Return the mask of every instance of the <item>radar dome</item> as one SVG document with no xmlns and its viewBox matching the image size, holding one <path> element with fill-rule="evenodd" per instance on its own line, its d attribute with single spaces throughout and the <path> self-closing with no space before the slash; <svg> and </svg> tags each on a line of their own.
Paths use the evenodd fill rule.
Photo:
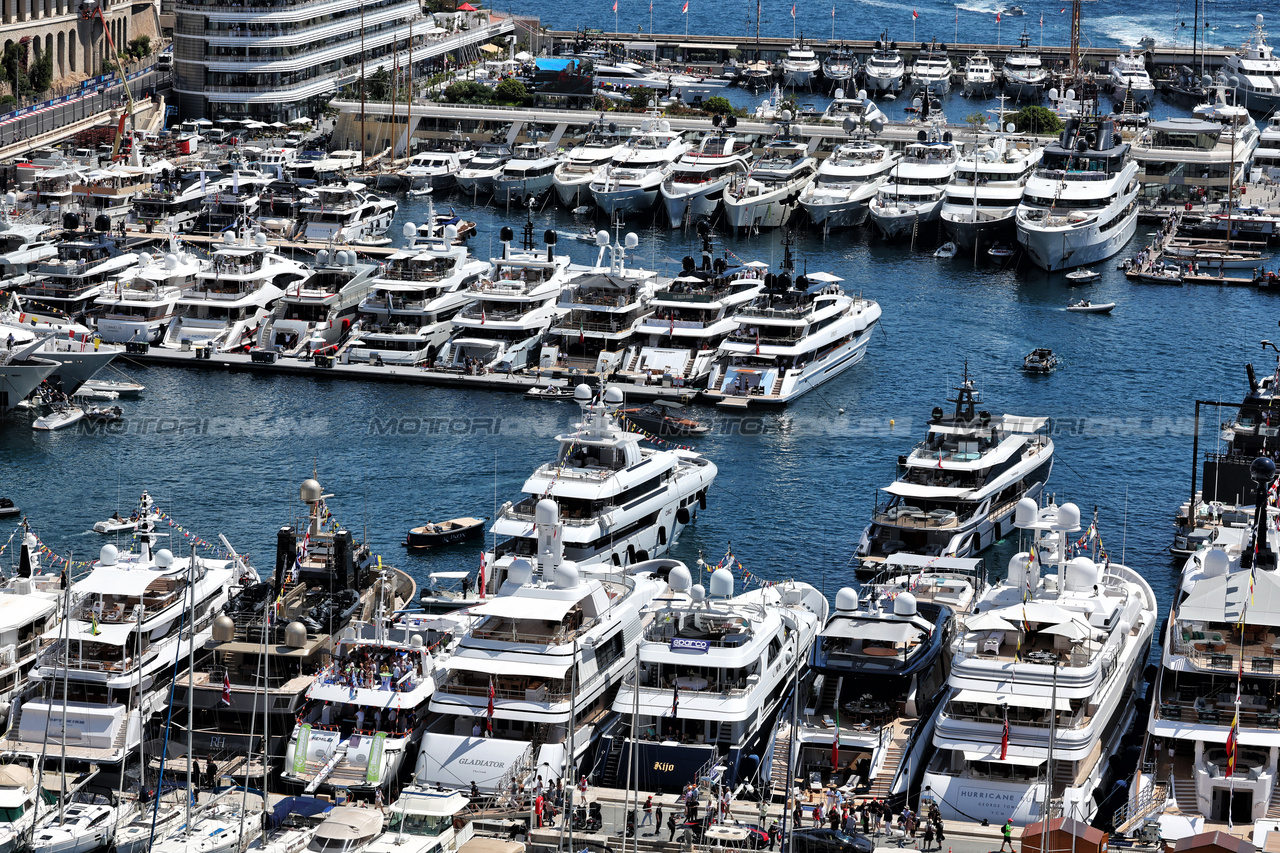
<svg viewBox="0 0 1280 853">
<path fill-rule="evenodd" d="M 576 588 L 580 582 L 580 575 L 576 561 L 563 560 L 556 569 L 554 579 L 554 584 L 556 588 L 566 590 Z"/>
<path fill-rule="evenodd" d="M 609 245 L 609 235 L 607 231 L 603 230 L 598 230 L 595 235 L 595 244 L 601 247 Z"/>
<path fill-rule="evenodd" d="M 688 592 L 692 584 L 691 572 L 687 567 L 681 564 L 671 570 L 668 577 L 668 584 L 673 591 L 680 592 Z"/>
<path fill-rule="evenodd" d="M 621 405 L 624 401 L 624 396 L 622 390 L 615 386 L 611 386 L 605 390 L 604 400 L 607 404 L 614 405 Z"/>
<path fill-rule="evenodd" d="M 103 566 L 112 566 L 116 564 L 118 557 L 118 550 L 114 545 L 106 544 L 100 550 L 99 564 Z"/>
<path fill-rule="evenodd" d="M 558 520 L 558 505 L 555 501 L 547 498 L 538 501 L 535 507 L 535 522 L 539 524 L 555 524 Z"/>
<path fill-rule="evenodd" d="M 856 591 L 849 587 L 844 587 L 838 590 L 835 599 L 835 606 L 837 611 L 842 611 L 846 612 L 856 610 L 858 603 L 858 597 Z"/>
<path fill-rule="evenodd" d="M 258 232 L 254 238 L 254 242 L 257 246 L 261 247 L 265 247 L 267 244 L 267 238 L 265 234 Z"/>
<path fill-rule="evenodd" d="M 34 534 L 28 534 L 24 540 L 25 545 L 30 549 L 34 549 L 38 544 L 38 540 Z"/>
<path fill-rule="evenodd" d="M 1066 590 L 1085 591 L 1089 590 L 1098 583 L 1100 574 L 1097 564 L 1090 558 L 1081 556 L 1073 559 L 1066 566 Z"/>
<path fill-rule="evenodd" d="M 524 559 L 516 559 L 510 565 L 507 572 L 507 581 L 519 585 L 524 585 L 529 583 L 532 577 L 533 568 L 530 562 Z"/>
<path fill-rule="evenodd" d="M 417 234 L 417 226 L 412 222 L 406 222 L 402 227 L 402 233 L 405 238 L 412 239 Z"/>
<path fill-rule="evenodd" d="M 303 502 L 312 503 L 319 501 L 324 491 L 316 479 L 307 479 L 300 485 L 300 498 Z"/>
<path fill-rule="evenodd" d="M 214 621 L 212 628 L 212 638 L 214 642 L 221 643 L 231 642 L 234 638 L 235 624 L 233 619 L 225 614 L 220 614 Z"/>
<path fill-rule="evenodd" d="M 164 260 L 164 266 L 167 271 L 172 271 L 176 269 L 179 263 L 178 255 L 171 253 L 165 255 Z"/>
<path fill-rule="evenodd" d="M 694 603 L 699 603 L 705 600 L 706 596 L 706 591 L 702 584 L 695 584 L 691 590 L 691 598 Z"/>
<path fill-rule="evenodd" d="M 840 100 L 845 98 L 845 90 L 842 88 L 837 88 L 834 93 L 834 99 Z"/>
<path fill-rule="evenodd" d="M 1059 94 L 1059 90 L 1055 87 L 1049 89 L 1048 94 L 1048 98 L 1052 101 L 1058 100 Z"/>
<path fill-rule="evenodd" d="M 154 561 L 156 566 L 162 568 L 169 568 L 173 563 L 174 558 L 172 552 L 167 549 L 159 549 L 154 556 Z"/>
<path fill-rule="evenodd" d="M 1250 464 L 1250 476 L 1257 483 L 1268 483 L 1275 477 L 1276 471 L 1276 464 L 1271 458 L 1263 456 L 1259 456 Z"/>
<path fill-rule="evenodd" d="M 635 249 L 638 245 L 639 240 L 638 235 L 634 232 L 628 232 L 624 238 L 624 246 L 628 249 Z"/>
<path fill-rule="evenodd" d="M 901 592 L 893 599 L 893 609 L 894 615 L 902 617 L 908 617 L 916 615 L 917 611 L 917 604 L 915 596 L 909 592 Z"/>
<path fill-rule="evenodd" d="M 1029 562 L 1029 555 L 1026 553 L 1019 553 L 1014 555 L 1010 560 L 1008 566 L 1008 582 L 1010 586 L 1021 588 L 1026 579 L 1026 574 Z"/>
<path fill-rule="evenodd" d="M 576 402 L 583 403 L 591 402 L 592 396 L 590 387 L 586 383 L 581 383 L 576 386 L 574 390 L 574 398 Z"/>
<path fill-rule="evenodd" d="M 1021 528 L 1026 528 L 1032 525 L 1037 521 L 1038 509 L 1035 499 L 1024 497 L 1018 501 L 1015 508 L 1014 521 L 1015 526 Z"/>
<path fill-rule="evenodd" d="M 859 89 L 857 93 L 857 98 L 860 100 L 865 100 L 867 97 L 867 89 Z"/>
<path fill-rule="evenodd" d="M 1205 577 L 1210 578 L 1221 576 L 1228 573 L 1230 561 L 1225 551 L 1217 547 L 1208 550 L 1202 558 L 1202 566 Z"/>
<path fill-rule="evenodd" d="M 293 621 L 286 626 L 285 633 L 285 642 L 288 647 L 297 649 L 305 647 L 307 638 L 307 630 L 304 624 L 297 621 Z"/>
<path fill-rule="evenodd" d="M 1080 528 L 1080 511 L 1077 505 L 1069 502 L 1062 505 L 1058 508 L 1057 518 L 1053 528 L 1062 531 L 1073 531 Z"/>
<path fill-rule="evenodd" d="M 712 573 L 710 580 L 710 595 L 714 597 L 725 598 L 732 597 L 734 593 L 734 580 L 732 572 L 726 568 L 719 568 Z"/>
<path fill-rule="evenodd" d="M 412 648 L 419 649 L 423 648 L 424 644 L 424 639 L 422 635 L 415 633 L 410 637 L 410 644 Z"/>
<path fill-rule="evenodd" d="M 316 263 L 320 266 L 324 266 L 328 264 L 329 258 L 329 252 L 325 249 L 319 249 L 316 254 Z"/>
<path fill-rule="evenodd" d="M 458 234 L 458 230 L 456 226 L 451 224 L 452 225 L 446 225 L 444 229 L 444 238 L 447 243 L 451 244 L 456 241 Z"/>
<path fill-rule="evenodd" d="M 793 116 L 791 111 L 787 109 L 783 109 L 779 115 L 779 119 L 783 122 L 790 122 Z"/>
</svg>

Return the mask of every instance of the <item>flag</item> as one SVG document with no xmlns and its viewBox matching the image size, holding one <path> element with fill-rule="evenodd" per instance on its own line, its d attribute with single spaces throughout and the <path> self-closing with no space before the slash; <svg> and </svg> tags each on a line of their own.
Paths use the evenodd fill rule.
<svg viewBox="0 0 1280 853">
<path fill-rule="evenodd" d="M 486 557 L 485 553 L 482 549 L 480 564 L 478 572 L 478 581 L 477 585 L 480 599 L 485 599 L 485 579 Z"/>
<path fill-rule="evenodd" d="M 838 760 L 840 743 L 839 709 L 837 705 L 836 711 L 835 724 L 835 735 L 832 747 L 831 760 L 833 770 L 838 768 L 839 764 Z"/>
<path fill-rule="evenodd" d="M 1001 20 L 1001 15 L 998 11 L 996 14 L 996 22 L 999 24 Z"/>
<path fill-rule="evenodd" d="M 614 5 L 613 3 L 612 11 L 616 14 L 618 10 L 618 5 L 617 0 L 615 0 Z"/>
<path fill-rule="evenodd" d="M 488 702 L 487 711 L 486 730 L 491 736 L 493 728 L 492 722 L 494 713 L 494 709 L 495 689 L 492 675 L 489 680 Z"/>
<path fill-rule="evenodd" d="M 678 685 L 673 685 L 673 702 L 671 712 L 671 716 L 673 720 L 678 719 L 679 690 Z"/>
<path fill-rule="evenodd" d="M 486 315 L 485 310 L 482 305 L 481 325 L 485 324 L 486 319 Z"/>
<path fill-rule="evenodd" d="M 669 336 L 674 337 L 674 316 L 669 317 Z M 686 4 L 687 7 L 687 1 Z"/>
<path fill-rule="evenodd" d="M 1007 755 L 1009 739 L 1009 727 L 1007 706 L 1005 706 L 1004 711 L 1003 732 L 1002 730 L 1000 761 L 1007 760 Z"/>
<path fill-rule="evenodd" d="M 682 11 L 682 14 L 687 14 L 688 12 L 689 4 L 688 0 L 685 1 Z"/>
<path fill-rule="evenodd" d="M 1044 23 L 1043 16 L 1043 11 L 1040 17 L 1040 26 L 1043 27 Z"/>
<path fill-rule="evenodd" d="M 580 319 L 579 336 L 579 341 L 580 345 L 585 345 L 585 337 L 583 321 Z"/>
<path fill-rule="evenodd" d="M 759 333 L 757 329 L 756 335 L 755 350 L 755 354 L 758 355 L 760 354 L 760 342 Z"/>
<path fill-rule="evenodd" d="M 92 635 L 96 636 L 100 634 L 96 612 L 91 613 L 91 620 L 92 626 L 91 631 Z"/>
<path fill-rule="evenodd" d="M 835 8 L 834 3 L 832 7 L 831 15 L 834 20 L 835 17 Z"/>
<path fill-rule="evenodd" d="M 796 7 L 794 3 L 791 9 L 791 13 L 790 13 L 792 18 L 795 19 L 796 15 Z"/>
<path fill-rule="evenodd" d="M 914 10 L 913 9 L 912 15 L 914 20 L 919 18 L 918 11 Z"/>
<path fill-rule="evenodd" d="M 1227 737 L 1226 745 L 1225 749 L 1227 757 L 1227 764 L 1224 775 L 1229 778 L 1233 775 L 1236 763 L 1237 743 L 1238 735 L 1239 713 L 1238 708 L 1233 718 L 1232 725 Z"/>
<path fill-rule="evenodd" d="M 231 690 L 231 686 L 228 675 L 224 673 L 224 675 L 221 700 L 220 701 L 222 705 L 230 706 L 232 703 Z"/>
<path fill-rule="evenodd" d="M 1059 14 L 1061 14 L 1065 13 L 1066 9 L 1066 7 L 1062 7 Z"/>
</svg>

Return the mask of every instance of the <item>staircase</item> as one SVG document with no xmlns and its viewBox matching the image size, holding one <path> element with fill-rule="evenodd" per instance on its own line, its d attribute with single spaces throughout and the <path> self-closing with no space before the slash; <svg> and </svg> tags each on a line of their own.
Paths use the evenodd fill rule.
<svg viewBox="0 0 1280 853">
<path fill-rule="evenodd" d="M 774 384 L 770 394 L 775 397 L 780 394 L 784 380 L 784 376 L 779 375 Z"/>
<path fill-rule="evenodd" d="M 1116 834 L 1127 834 L 1139 826 L 1148 818 L 1160 813 L 1163 809 L 1168 797 L 1168 784 L 1161 782 L 1154 782 L 1149 789 L 1145 790 L 1136 804 L 1128 803 L 1116 812 L 1114 820 Z"/>
<path fill-rule="evenodd" d="M 1176 804 L 1179 813 L 1188 816 L 1201 814 L 1195 793 L 1194 781 L 1188 777 L 1180 787 L 1175 782 L 1173 786 Z"/>
<path fill-rule="evenodd" d="M 892 738 L 886 748 L 886 758 L 871 786 L 868 796 L 877 799 L 889 798 L 891 786 L 897 774 L 907 747 L 909 729 L 895 723 L 891 732 Z"/>
<path fill-rule="evenodd" d="M 319 770 L 306 786 L 305 793 L 310 794 L 315 793 L 346 755 L 348 745 L 347 741 L 343 741 L 338 747 L 330 759 Z"/>
<path fill-rule="evenodd" d="M 20 723 L 22 712 L 22 704 L 19 702 L 11 715 L 6 735 L 6 739 L 17 740 L 20 732 Z"/>
<path fill-rule="evenodd" d="M 265 320 L 260 330 L 258 339 L 257 346 L 261 348 L 268 348 L 271 344 L 271 335 L 276 317 L 274 311 Z"/>
<path fill-rule="evenodd" d="M 112 743 L 112 752 L 118 752 L 125 749 L 126 742 L 129 726 L 129 715 L 127 711 L 125 717 Z"/>
<path fill-rule="evenodd" d="M 789 792 L 791 786 L 787 776 L 791 743 L 791 730 L 789 726 L 785 735 L 780 734 L 775 738 L 772 756 L 771 771 L 771 780 L 773 791 Z"/>
<path fill-rule="evenodd" d="M 640 359 L 641 352 L 638 348 L 630 363 L 627 368 L 627 372 L 631 372 L 636 370 Z"/>
<path fill-rule="evenodd" d="M 838 699 L 843 680 L 843 675 L 838 678 L 827 678 L 818 704 L 818 708 L 834 708 L 838 707 Z"/>
<path fill-rule="evenodd" d="M 1276 792 L 1273 789 L 1273 795 L 1266 815 L 1267 819 L 1274 820 L 1280 820 L 1280 798 L 1275 795 Z"/>
<path fill-rule="evenodd" d="M 623 742 L 618 736 L 608 739 L 608 751 L 601 779 L 598 784 L 607 787 L 615 787 L 619 768 Z"/>
</svg>

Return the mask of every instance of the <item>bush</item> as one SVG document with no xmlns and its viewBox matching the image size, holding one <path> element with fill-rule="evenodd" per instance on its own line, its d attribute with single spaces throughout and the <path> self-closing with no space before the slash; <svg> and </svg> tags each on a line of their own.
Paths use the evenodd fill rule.
<svg viewBox="0 0 1280 853">
<path fill-rule="evenodd" d="M 525 102 L 528 96 L 528 92 L 523 82 L 514 78 L 506 78 L 497 85 L 493 93 L 493 102 L 518 106 Z"/>
<path fill-rule="evenodd" d="M 151 51 L 151 38 L 147 35 L 141 35 L 129 41 L 127 45 L 127 52 L 128 56 L 134 59 L 141 59 L 149 55 Z"/>
<path fill-rule="evenodd" d="M 629 90 L 629 104 L 632 109 L 639 110 L 648 110 L 651 100 L 656 102 L 658 93 L 655 89 L 644 87 L 636 87 Z"/>
<path fill-rule="evenodd" d="M 1028 106 L 1021 109 L 1013 118 L 1017 131 L 1045 135 L 1057 134 L 1064 128 L 1056 113 L 1044 107 L 1038 106 Z"/>
<path fill-rule="evenodd" d="M 714 96 L 706 99 L 703 104 L 703 111 L 709 114 L 733 114 L 734 108 L 728 99 L 722 96 Z"/>
<path fill-rule="evenodd" d="M 482 84 L 472 81 L 461 81 L 448 86 L 443 93 L 443 97 L 446 102 L 460 104 L 487 104 L 491 102 L 492 91 Z"/>
<path fill-rule="evenodd" d="M 53 79 L 53 57 L 51 51 L 46 51 L 38 55 L 29 72 L 29 79 L 32 89 L 39 94 L 50 90 Z"/>
</svg>

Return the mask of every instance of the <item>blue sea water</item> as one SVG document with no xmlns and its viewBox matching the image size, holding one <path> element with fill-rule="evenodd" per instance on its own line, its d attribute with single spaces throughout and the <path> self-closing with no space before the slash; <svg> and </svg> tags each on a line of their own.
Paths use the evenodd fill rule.
<svg viewBox="0 0 1280 853">
<path fill-rule="evenodd" d="M 1193 400 L 1241 398 L 1246 359 L 1271 369 L 1257 342 L 1275 334 L 1275 296 L 1253 290 L 1132 285 L 1107 263 L 1099 283 L 1070 289 L 1063 278 L 1032 270 L 1001 270 L 963 258 L 946 261 L 856 232 L 832 235 L 800 234 L 798 263 L 842 275 L 848 288 L 879 300 L 885 314 L 864 361 L 786 410 L 733 417 L 711 408 L 694 409 L 717 427 L 696 446 L 720 467 L 709 505 L 680 541 L 674 553 L 692 564 L 701 553 L 716 562 L 730 545 L 750 573 L 765 579 L 800 578 L 834 592 L 854 579 L 848 561 L 880 489 L 893 479 L 896 459 L 921 438 L 930 409 L 944 403 L 967 366 L 992 412 L 1053 417 L 1058 455 L 1049 490 L 1094 512 L 1108 551 L 1144 572 L 1167 607 L 1176 574 L 1168 553 L 1173 513 L 1190 489 Z M 20 414 L 0 422 L 0 493 L 18 502 L 47 546 L 78 561 L 94 558 L 105 539 L 89 530 L 118 507 L 127 511 L 144 487 L 183 528 L 212 543 L 221 534 L 269 570 L 276 529 L 299 515 L 298 484 L 316 471 L 341 522 L 369 539 L 378 553 L 422 579 L 431 570 L 476 568 L 479 545 L 408 554 L 400 545 L 409 526 L 460 515 L 493 516 L 495 505 L 517 497 L 526 474 L 556 452 L 554 437 L 574 421 L 575 407 L 498 393 L 308 378 L 137 366 L 126 361 L 122 367 L 148 386 L 144 398 L 121 402 L 128 416 L 122 434 L 35 433 Z M 641 243 L 632 261 L 674 273 L 677 259 L 697 253 L 696 235 L 633 222 Z M 553 227 L 563 236 L 559 249 L 587 262 L 593 249 L 567 237 L 592 226 L 550 206 L 534 216 L 537 235 Z M 457 200 L 457 212 L 480 223 L 471 249 L 483 258 L 497 252 L 497 228 L 511 219 L 492 207 L 475 209 Z M 751 238 L 719 237 L 719 247 L 743 259 L 780 260 L 779 234 Z M 1048 377 L 1026 377 L 1019 369 L 1023 354 L 1045 345 L 1063 356 L 1063 368 Z M 1067 300 L 1081 296 L 1120 304 L 1111 317 L 1065 313 Z M 415 199 L 404 204 L 391 234 L 426 212 Z M 987 556 L 993 573 L 1003 575 L 1013 539 Z M 187 541 L 175 528 L 169 547 L 184 550 Z"/>
<path fill-rule="evenodd" d="M 885 30 L 903 46 L 934 38 L 947 43 L 1016 43 L 1025 25 L 1034 44 L 1061 45 L 1069 44 L 1070 0 L 1032 0 L 1020 3 L 1026 15 L 1018 17 L 1004 15 L 997 25 L 996 13 L 1015 4 L 1002 0 L 843 0 L 761 0 L 761 35 L 787 38 L 795 31 L 815 40 L 833 38 L 840 39 L 876 39 Z M 576 30 L 583 26 L 621 34 L 686 32 L 683 0 L 634 0 L 617 0 L 616 18 L 612 0 L 590 0 L 586 3 L 563 0 L 495 0 L 494 9 L 539 17 L 542 24 L 553 29 Z M 1085 47 L 1099 48 L 1133 44 L 1148 35 L 1161 45 L 1191 47 L 1193 39 L 1196 0 L 1161 0 L 1153 3 L 1136 0 L 1101 0 L 1083 5 L 1082 32 Z M 1238 46 L 1252 27 L 1255 14 L 1280 16 L 1280 7 L 1272 0 L 1202 0 L 1203 43 L 1211 47 Z M 689 34 L 755 38 L 757 0 L 689 0 L 688 29 Z"/>
</svg>

